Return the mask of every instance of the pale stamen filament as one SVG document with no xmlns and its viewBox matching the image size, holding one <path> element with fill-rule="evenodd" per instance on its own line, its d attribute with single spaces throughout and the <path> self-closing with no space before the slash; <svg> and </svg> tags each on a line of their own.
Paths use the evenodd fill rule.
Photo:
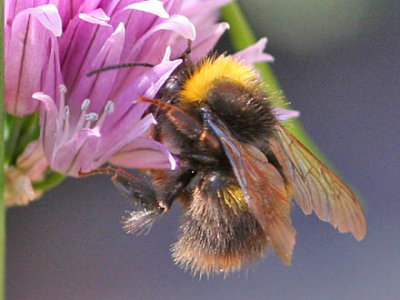
<svg viewBox="0 0 400 300">
<path fill-rule="evenodd" d="M 85 120 L 86 115 L 91 103 L 90 99 L 86 98 L 82 103 L 81 108 L 81 112 L 79 118 L 79 119 L 72 134 L 73 135 L 77 133 L 83 127 Z"/>
<path fill-rule="evenodd" d="M 111 114 L 114 110 L 114 104 L 110 99 L 106 104 L 104 109 L 103 112 L 98 120 L 95 125 L 97 127 L 101 127 L 104 122 L 105 119 L 107 115 Z"/>
</svg>

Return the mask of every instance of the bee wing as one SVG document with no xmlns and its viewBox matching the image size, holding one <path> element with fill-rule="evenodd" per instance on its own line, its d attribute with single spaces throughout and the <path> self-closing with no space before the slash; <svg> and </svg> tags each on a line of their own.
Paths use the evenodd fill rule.
<svg viewBox="0 0 400 300">
<path fill-rule="evenodd" d="M 286 264 L 290 264 L 295 242 L 295 230 L 293 227 L 289 216 L 290 212 L 290 198 L 287 193 L 283 179 L 279 172 L 273 165 L 269 163 L 265 155 L 259 150 L 251 145 L 242 143 L 237 140 L 220 120 L 206 120 L 220 141 L 229 160 L 237 180 L 244 194 L 247 203 L 251 212 L 255 217 L 261 226 L 268 240 L 282 261 Z"/>
<path fill-rule="evenodd" d="M 310 214 L 313 210 L 319 218 L 324 221 L 330 223 L 342 233 L 351 232 L 357 240 L 362 240 L 366 233 L 366 221 L 361 208 L 355 195 L 345 183 L 317 159 L 308 149 L 283 127 L 278 125 L 276 131 L 276 135 L 277 139 L 271 143 L 271 147 L 280 162 L 292 180 L 294 198 L 305 214 Z"/>
</svg>

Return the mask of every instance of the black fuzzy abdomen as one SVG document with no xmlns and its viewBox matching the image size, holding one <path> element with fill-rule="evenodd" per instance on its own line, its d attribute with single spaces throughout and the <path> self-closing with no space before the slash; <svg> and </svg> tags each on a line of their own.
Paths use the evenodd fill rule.
<svg viewBox="0 0 400 300">
<path fill-rule="evenodd" d="M 188 186 L 188 192 L 191 196 L 190 200 L 185 203 L 183 221 L 180 228 L 181 232 L 179 240 L 172 248 L 174 260 L 183 267 L 189 269 L 194 273 L 206 274 L 223 272 L 227 274 L 238 270 L 243 266 L 247 266 L 259 258 L 264 256 L 268 245 L 268 241 L 261 226 L 250 211 L 243 197 L 233 196 L 225 192 L 234 186 L 238 189 L 236 180 L 230 172 L 216 171 L 198 172 Z"/>
</svg>

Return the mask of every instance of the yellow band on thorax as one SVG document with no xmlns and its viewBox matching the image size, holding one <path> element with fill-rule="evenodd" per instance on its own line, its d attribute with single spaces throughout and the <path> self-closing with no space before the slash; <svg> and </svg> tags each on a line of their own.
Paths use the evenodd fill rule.
<svg viewBox="0 0 400 300">
<path fill-rule="evenodd" d="M 247 87 L 251 87 L 257 84 L 258 80 L 257 74 L 251 66 L 242 63 L 230 56 L 221 55 L 215 59 L 213 58 L 206 58 L 199 67 L 195 69 L 191 77 L 185 81 L 185 82 L 180 93 L 181 100 L 187 102 L 204 101 L 212 88 L 214 83 L 220 80 L 227 80 L 232 81 Z"/>
</svg>

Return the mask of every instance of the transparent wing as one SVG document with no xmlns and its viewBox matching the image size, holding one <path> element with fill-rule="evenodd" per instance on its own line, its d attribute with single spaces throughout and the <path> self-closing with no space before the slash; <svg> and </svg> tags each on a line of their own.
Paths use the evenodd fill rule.
<svg viewBox="0 0 400 300">
<path fill-rule="evenodd" d="M 277 139 L 270 145 L 278 159 L 292 180 L 294 198 L 305 214 L 310 214 L 313 210 L 318 217 L 322 220 L 330 223 L 342 233 L 351 232 L 357 240 L 362 240 L 366 233 L 366 221 L 361 207 L 355 195 L 345 183 L 317 159 L 308 149 L 283 127 L 279 125 L 276 130 L 276 135 Z"/>
<path fill-rule="evenodd" d="M 281 175 L 272 164 L 270 164 L 264 154 L 259 150 L 251 145 L 242 143 L 237 140 L 220 120 L 206 120 L 220 141 L 229 160 L 237 180 L 244 194 L 250 210 L 260 224 L 268 240 L 278 255 L 285 264 L 290 264 L 292 254 L 295 241 L 295 230 L 293 227 L 289 216 L 290 212 L 290 198 L 287 192 Z"/>
</svg>

